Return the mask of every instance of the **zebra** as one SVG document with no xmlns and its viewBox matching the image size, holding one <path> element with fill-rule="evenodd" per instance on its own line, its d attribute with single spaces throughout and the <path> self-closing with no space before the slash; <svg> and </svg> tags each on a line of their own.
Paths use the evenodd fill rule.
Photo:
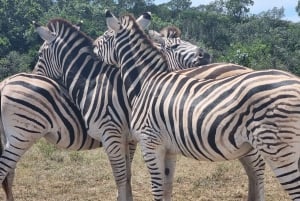
<svg viewBox="0 0 300 201">
<path fill-rule="evenodd" d="M 132 200 L 130 178 L 129 149 L 128 144 L 129 140 L 129 131 L 128 127 L 130 116 L 128 103 L 124 96 L 124 92 L 119 70 L 117 67 L 106 65 L 95 57 L 92 51 L 93 40 L 85 34 L 72 26 L 70 23 L 62 19 L 51 19 L 46 28 L 35 23 L 36 31 L 45 42 L 40 48 L 38 60 L 34 69 L 34 73 L 47 76 L 62 84 L 67 89 L 68 93 L 75 104 L 79 109 L 84 120 L 88 135 L 102 142 L 104 149 L 108 156 L 118 190 L 117 201 Z"/>
<path fill-rule="evenodd" d="M 251 72 L 215 80 L 200 80 L 189 77 L 176 72 L 167 72 L 168 64 L 165 58 L 150 41 L 136 23 L 132 16 L 126 15 L 119 20 L 110 12 L 106 10 L 106 20 L 109 30 L 104 33 L 102 42 L 98 48 L 99 55 L 103 57 L 104 61 L 112 65 L 116 64 L 120 65 L 123 81 L 132 114 L 130 125 L 132 137 L 140 143 L 143 156 L 151 176 L 153 200 L 171 200 L 171 189 L 177 153 L 197 160 L 218 161 L 238 159 L 248 154 L 256 149 L 270 166 L 282 186 L 294 201 L 300 201 L 300 79 L 290 73 L 278 70 L 264 70 Z"/>
<path fill-rule="evenodd" d="M 186 41 L 181 40 L 179 37 L 181 33 L 179 29 L 175 27 L 166 27 L 161 30 L 162 34 L 154 33 L 150 32 L 154 30 L 149 30 L 150 38 L 155 41 L 154 44 L 166 57 L 169 64 L 169 69 L 174 70 L 189 68 L 188 70 L 184 71 L 176 71 L 179 73 L 191 77 L 199 79 L 218 79 L 248 72 L 253 71 L 253 70 L 240 65 L 224 63 L 216 63 L 209 65 L 198 67 L 192 70 L 191 71 L 190 67 L 197 66 L 193 62 L 194 58 L 198 59 L 199 55 L 193 50 L 197 50 L 198 47 Z M 265 163 L 258 152 L 254 150 L 240 160 L 247 174 L 249 182 L 248 187 L 248 200 L 251 201 L 264 201 L 264 177 Z M 94 52 L 98 54 L 97 46 L 98 48 L 100 42 L 101 44 L 102 37 L 100 37 L 94 41 L 95 47 Z M 186 63 L 184 64 L 180 62 L 181 58 L 186 58 Z M 203 59 L 207 61 L 206 58 L 210 58 L 210 56 L 206 56 L 207 57 Z M 175 41 L 172 37 L 177 37 Z M 168 44 L 166 45 L 159 45 L 161 44 Z M 195 57 L 191 57 L 192 54 Z M 185 44 L 183 46 L 180 44 Z"/>
<path fill-rule="evenodd" d="M 49 78 L 44 76 L 26 73 L 20 73 L 7 78 L 0 83 L 1 107 L 1 141 L 2 143 L 0 161 L 0 180 L 5 192 L 7 201 L 13 201 L 12 186 L 16 164 L 24 153 L 38 140 L 43 137 L 49 142 L 60 148 L 71 150 L 87 150 L 102 147 L 102 143 L 92 138 L 87 134 L 85 124 L 79 110 L 71 101 L 65 89 Z"/>
<path fill-rule="evenodd" d="M 48 93 L 49 99 L 53 100 L 53 102 L 48 101 L 48 108 L 62 108 L 59 114 L 67 114 L 64 116 L 59 116 L 60 118 L 58 121 L 53 119 L 49 119 L 49 122 L 44 122 L 44 129 L 40 128 L 34 131 L 40 133 L 40 136 L 35 136 L 34 142 L 43 137 L 49 142 L 53 144 L 57 147 L 63 149 L 80 151 L 83 150 L 89 150 L 103 147 L 102 143 L 94 139 L 87 135 L 85 125 L 79 110 L 70 99 L 65 89 L 61 86 L 55 86 L 55 90 L 53 90 L 52 81 L 49 82 L 48 78 L 44 78 L 40 76 L 30 77 L 29 73 L 25 83 L 22 78 L 27 74 L 13 76 L 13 78 L 15 87 L 25 87 L 22 85 L 30 86 L 31 90 L 27 90 L 23 94 L 27 101 L 23 103 L 35 103 L 36 101 L 34 95 L 39 93 L 35 87 L 46 92 L 48 90 L 52 90 L 53 93 Z M 16 164 L 13 164 L 10 170 L 3 170 L 2 174 L 6 175 L 2 183 L 2 187 L 5 193 L 6 201 L 14 201 L 12 188 L 15 172 L 15 168 Z M 12 143 L 10 133 L 6 134 L 4 130 L 2 130 L 2 137 L 1 154 L 12 149 L 7 147 Z M 20 136 L 28 138 L 28 142 L 32 142 L 32 135 L 24 132 L 17 132 L 12 136 L 15 138 L 20 138 Z M 11 125 L 18 125 L 18 122 L 30 117 L 19 113 L 22 117 L 13 119 L 15 120 L 11 122 Z M 34 118 L 37 120 L 30 122 L 28 118 L 26 124 L 33 127 L 36 123 L 45 121 L 42 119 Z M 9 85 L 12 77 L 8 77 L 1 85 L 0 92 L 5 85 Z M 80 29 L 80 25 L 84 22 L 80 21 L 79 23 L 73 26 L 78 29 Z M 24 147 L 24 153 L 33 145 L 28 143 L 28 147 Z M 27 106 L 22 105 L 23 110 L 28 111 L 33 108 L 24 109 Z M 21 95 L 17 95 L 19 100 L 25 100 Z M 17 163 L 19 159 L 18 157 L 13 160 Z M 6 110 L 13 110 L 9 106 Z M 62 133 L 59 128 L 69 128 L 67 129 L 62 129 Z M 18 77 L 20 82 L 16 85 Z M 6 99 L 4 104 L 9 104 Z M 4 88 L 8 91 L 12 88 Z M 12 95 L 9 98 L 17 98 Z M 0 160 L 5 165 L 6 165 L 5 161 Z M 15 90 L 11 94 L 15 95 Z M 57 128 L 57 132 L 52 132 Z M 5 112 L 2 116 L 6 117 Z M 6 144 L 2 142 L 6 140 Z M 47 126 L 46 123 L 51 124 Z M 36 93 L 31 95 L 30 93 Z"/>
<path fill-rule="evenodd" d="M 151 33 L 152 30 L 149 31 L 150 37 L 154 41 L 154 45 L 165 55 L 167 60 L 169 64 L 169 69 L 176 70 L 188 68 L 195 66 L 197 66 L 192 62 L 196 59 L 203 58 L 202 55 L 200 58 L 195 50 L 199 49 L 197 46 L 190 43 L 179 38 L 181 32 L 178 28 L 174 27 L 166 27 L 161 30 L 161 34 L 155 33 Z M 244 167 L 248 177 L 249 182 L 248 187 L 248 200 L 253 201 L 257 200 L 262 201 L 264 200 L 264 175 L 265 163 L 257 151 L 254 150 L 246 156 L 240 159 L 240 161 Z M 246 67 L 234 64 L 218 63 L 213 64 L 199 67 L 192 70 L 183 71 L 177 72 L 186 76 L 193 77 L 199 79 L 219 79 L 223 77 L 227 77 L 244 73 L 251 71 L 253 70 Z M 95 47 L 94 52 L 98 55 L 97 49 L 99 41 L 101 44 L 102 37 L 100 37 L 94 41 Z M 180 62 L 180 58 L 184 58 L 187 62 L 184 64 Z M 177 37 L 175 41 L 172 37 Z M 203 59 L 207 61 L 206 58 L 210 58 L 210 56 Z M 166 45 L 159 45 L 161 44 L 168 44 Z M 192 54 L 195 57 L 191 57 Z"/>
</svg>

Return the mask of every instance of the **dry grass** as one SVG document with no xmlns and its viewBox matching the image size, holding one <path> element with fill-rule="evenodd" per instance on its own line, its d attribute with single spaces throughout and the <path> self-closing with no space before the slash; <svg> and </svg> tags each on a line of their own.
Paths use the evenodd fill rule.
<svg viewBox="0 0 300 201">
<path fill-rule="evenodd" d="M 69 152 L 57 150 L 42 140 L 38 143 L 29 151 L 26 154 L 18 164 L 16 171 L 16 175 L 14 187 L 14 194 L 17 201 L 78 201 L 89 201 L 93 200 L 105 201 L 116 200 L 116 196 L 115 186 L 111 171 L 106 155 L 101 149 L 83 152 Z M 217 163 L 201 162 L 179 156 L 176 171 L 174 186 L 173 197 L 175 201 L 242 201 L 246 200 L 247 192 L 247 179 L 243 169 L 237 161 Z M 150 201 L 151 199 L 149 176 L 144 164 L 139 150 L 138 149 L 133 164 L 133 178 L 132 178 L 134 198 L 135 201 Z M 266 170 L 266 201 L 289 201 L 287 194 L 281 188 L 269 169 Z M 2 190 L 0 193 L 0 200 L 4 200 Z"/>
</svg>

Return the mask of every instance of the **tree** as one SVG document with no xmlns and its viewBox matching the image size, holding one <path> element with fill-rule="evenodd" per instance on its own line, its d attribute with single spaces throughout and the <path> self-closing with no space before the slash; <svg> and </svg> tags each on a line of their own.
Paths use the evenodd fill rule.
<svg viewBox="0 0 300 201">
<path fill-rule="evenodd" d="M 299 17 L 300 15 L 300 0 L 298 0 L 297 7 L 296 5 L 296 10 L 298 14 Z"/>
<path fill-rule="evenodd" d="M 250 10 L 248 7 L 253 5 L 254 3 L 254 1 L 252 0 L 228 0 L 225 2 L 225 6 L 227 10 L 229 16 L 233 17 L 233 19 L 237 22 L 241 22 L 248 14 Z"/>
<path fill-rule="evenodd" d="M 8 52 L 12 50 L 24 52 L 28 50 L 28 46 L 26 38 L 27 37 L 26 33 L 30 30 L 32 20 L 37 20 L 42 14 L 46 12 L 46 11 L 52 3 L 51 0 L 43 1 L 21 0 L 10 0 L 8 1 L 4 0 L 0 0 L 0 6 L 1 4 L 0 13 L 1 18 L 0 25 L 1 23 L 0 36 L 0 44 L 5 44 L 6 48 L 0 52 L 1 53 L 0 57 L 5 56 Z"/>
<path fill-rule="evenodd" d="M 190 8 L 191 4 L 192 4 L 191 0 L 171 0 L 171 1 L 167 3 L 167 4 L 171 10 L 176 12 L 185 10 L 189 8 Z"/>
</svg>

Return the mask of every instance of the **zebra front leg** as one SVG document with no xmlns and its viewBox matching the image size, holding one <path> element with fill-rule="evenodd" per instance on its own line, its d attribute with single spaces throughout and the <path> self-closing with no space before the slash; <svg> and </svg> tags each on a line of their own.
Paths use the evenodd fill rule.
<svg viewBox="0 0 300 201">
<path fill-rule="evenodd" d="M 257 152 L 259 151 L 254 149 L 244 157 L 240 159 L 239 159 L 243 166 L 247 174 L 248 178 L 248 201 L 263 201 L 265 200 L 264 189 L 264 177 L 265 163 L 263 159 L 259 153 Z"/>
<path fill-rule="evenodd" d="M 5 192 L 6 197 L 6 201 L 14 201 L 14 199 L 12 191 L 12 187 L 15 174 L 15 169 L 14 169 L 10 171 L 7 175 L 2 183 L 2 187 Z"/>
<path fill-rule="evenodd" d="M 165 157 L 165 172 L 164 170 L 165 176 L 165 187 L 164 200 L 167 201 L 171 201 L 172 198 L 173 182 L 175 172 L 176 162 L 176 155 L 174 154 L 167 153 Z"/>
<path fill-rule="evenodd" d="M 138 142 L 131 140 L 127 140 L 129 141 L 128 146 L 128 150 L 127 150 L 129 154 L 129 156 L 127 153 L 127 161 L 125 162 L 129 163 L 127 165 L 128 168 L 127 169 L 127 195 L 131 198 L 133 199 L 131 184 L 131 176 L 132 178 L 131 169 L 133 160 L 135 151 L 136 151 L 137 143 Z"/>
<path fill-rule="evenodd" d="M 110 141 L 104 140 L 103 139 L 104 144 L 103 144 L 106 152 L 108 156 L 112 169 L 114 178 L 118 189 L 117 201 L 131 201 L 133 200 L 132 196 L 130 179 L 131 173 L 130 160 L 128 145 L 124 144 L 120 142 L 116 142 L 114 141 L 110 143 L 107 143 Z M 130 173 L 128 176 L 129 171 Z"/>
<path fill-rule="evenodd" d="M 131 184 L 131 178 L 132 176 L 131 171 L 131 167 L 134 155 L 137 145 L 136 141 L 132 141 L 128 140 L 126 152 L 126 176 L 127 174 L 126 187 L 127 187 L 126 192 L 127 200 L 132 200 L 133 198 Z"/>
<path fill-rule="evenodd" d="M 151 177 L 151 181 L 152 195 L 154 196 L 154 200 L 157 201 L 163 201 L 163 200 L 165 193 L 165 158 L 166 152 L 165 148 L 158 140 L 153 138 L 154 137 L 144 135 L 141 140 L 140 145 L 141 143 L 141 149 L 143 157 Z"/>
</svg>

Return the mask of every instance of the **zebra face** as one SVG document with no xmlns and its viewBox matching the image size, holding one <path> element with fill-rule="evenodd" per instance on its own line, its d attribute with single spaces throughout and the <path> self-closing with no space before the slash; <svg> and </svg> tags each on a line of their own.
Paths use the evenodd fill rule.
<svg viewBox="0 0 300 201">
<path fill-rule="evenodd" d="M 163 52 L 164 52 L 168 59 L 168 55 L 173 55 L 173 56 L 177 63 L 177 70 L 182 69 L 204 65 L 210 63 L 210 56 L 208 53 L 204 52 L 204 50 L 197 46 L 189 42 L 182 40 L 179 38 L 165 38 L 165 44 L 161 50 Z"/>
<path fill-rule="evenodd" d="M 150 29 L 149 34 L 150 38 L 154 41 L 154 45 L 165 55 L 172 69 L 173 70 L 177 70 L 204 65 L 211 63 L 211 56 L 206 52 L 202 49 L 195 45 L 189 42 L 182 40 L 178 37 L 173 37 L 179 35 L 172 32 L 172 34 L 167 33 L 167 37 L 155 31 L 151 30 Z"/>
<path fill-rule="evenodd" d="M 56 80 L 61 80 L 62 72 L 61 68 L 58 62 L 58 58 L 57 60 L 53 51 L 55 50 L 51 47 L 53 42 L 52 40 L 50 43 L 47 41 L 45 41 L 38 51 L 38 60 L 33 70 L 33 73 L 46 76 Z"/>
<path fill-rule="evenodd" d="M 112 65 L 117 64 L 118 58 L 117 60 L 117 55 L 115 54 L 114 47 L 114 34 L 112 30 L 108 30 L 101 36 L 97 38 L 94 42 L 94 48 L 93 50 L 96 55 L 100 57 L 98 58 L 101 59 L 106 63 Z M 107 56 L 102 56 L 105 55 Z"/>
</svg>

